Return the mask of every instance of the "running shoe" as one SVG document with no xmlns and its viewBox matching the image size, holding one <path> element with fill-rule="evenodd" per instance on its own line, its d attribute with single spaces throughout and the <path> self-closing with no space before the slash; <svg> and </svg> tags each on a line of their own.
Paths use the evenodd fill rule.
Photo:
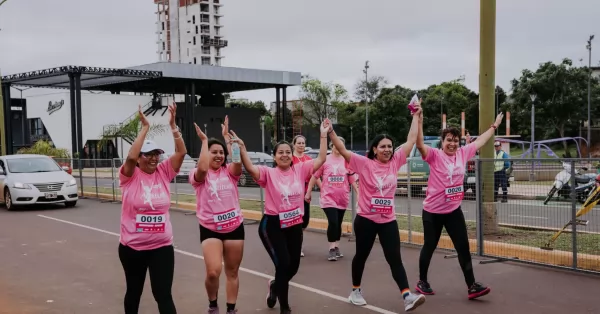
<svg viewBox="0 0 600 314">
<path fill-rule="evenodd" d="M 409 295 L 404 299 L 405 311 L 408 312 L 414 310 L 425 302 L 425 295 L 412 293 L 413 292 L 409 292 Z"/>
<path fill-rule="evenodd" d="M 359 289 L 354 289 L 351 293 L 349 297 L 349 300 L 352 304 L 362 306 L 367 304 L 367 303 L 363 297 L 362 293 L 362 289 L 358 288 Z"/>
<path fill-rule="evenodd" d="M 489 287 L 486 287 L 480 283 L 476 282 L 469 288 L 468 292 L 468 296 L 469 300 L 472 300 L 488 294 L 491 290 Z"/>
<path fill-rule="evenodd" d="M 420 280 L 417 284 L 416 287 L 417 292 L 418 292 L 424 295 L 433 295 L 435 294 L 430 285 L 428 282 Z"/>
<path fill-rule="evenodd" d="M 275 282 L 274 280 L 270 280 L 268 283 L 268 293 L 266 299 L 267 306 L 270 308 L 272 308 L 276 305 L 277 301 L 277 297 L 275 292 L 275 288 L 274 286 Z"/>
<path fill-rule="evenodd" d="M 228 312 L 225 314 L 237 314 L 238 310 L 237 312 L 237 309 L 233 309 L 235 310 L 226 311 Z"/>
<path fill-rule="evenodd" d="M 329 251 L 328 260 L 331 261 L 337 261 L 337 257 L 335 249 L 330 249 Z"/>
<path fill-rule="evenodd" d="M 291 308 L 287 307 L 289 308 L 281 309 L 280 314 L 290 314 L 292 313 Z"/>
<path fill-rule="evenodd" d="M 208 314 L 219 314 L 219 308 L 217 307 L 209 307 L 207 313 Z"/>
<path fill-rule="evenodd" d="M 344 256 L 340 251 L 341 250 L 337 247 L 335 248 L 336 256 L 336 257 L 340 258 Z"/>
</svg>

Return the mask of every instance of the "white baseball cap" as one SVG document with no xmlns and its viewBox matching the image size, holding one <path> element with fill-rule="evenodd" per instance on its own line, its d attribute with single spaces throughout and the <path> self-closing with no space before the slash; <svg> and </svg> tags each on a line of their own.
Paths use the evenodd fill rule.
<svg viewBox="0 0 600 314">
<path fill-rule="evenodd" d="M 145 140 L 142 147 L 140 152 L 143 153 L 148 153 L 153 151 L 157 151 L 161 154 L 164 154 L 164 151 L 158 147 L 158 146 L 154 141 L 150 140 Z"/>
<path fill-rule="evenodd" d="M 494 144 L 494 146 L 501 146 L 501 143 L 499 141 L 495 141 Z"/>
</svg>

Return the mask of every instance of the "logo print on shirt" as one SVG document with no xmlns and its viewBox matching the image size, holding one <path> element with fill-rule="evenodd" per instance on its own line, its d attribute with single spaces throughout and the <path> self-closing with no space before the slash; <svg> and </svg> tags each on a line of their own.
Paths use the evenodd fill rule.
<svg viewBox="0 0 600 314">
<path fill-rule="evenodd" d="M 148 186 L 144 185 L 143 181 L 140 181 L 141 184 L 144 191 L 143 195 L 142 196 L 144 200 L 144 204 L 149 204 L 149 206 L 153 209 L 151 210 L 156 210 L 155 209 L 152 202 L 152 186 Z"/>
<path fill-rule="evenodd" d="M 454 163 L 446 163 L 447 171 L 447 177 L 450 181 L 450 184 L 453 184 L 453 179 L 454 171 L 456 167 Z"/>
<path fill-rule="evenodd" d="M 333 167 L 332 171 L 334 176 L 339 175 L 338 170 L 340 166 L 340 164 L 336 164 L 338 165 L 332 165 L 332 169 Z"/>
<path fill-rule="evenodd" d="M 287 203 L 287 205 L 291 205 L 289 198 L 291 191 L 289 183 L 287 184 L 281 184 L 281 188 L 282 200 L 283 201 Z"/>
<path fill-rule="evenodd" d="M 381 196 L 384 196 L 383 190 L 384 186 L 385 179 L 389 176 L 387 175 L 386 175 L 379 177 L 375 175 L 375 178 L 377 182 L 377 187 L 376 187 L 379 192 Z"/>
<path fill-rule="evenodd" d="M 215 179 L 216 180 L 211 180 L 207 178 L 208 183 L 209 181 L 209 186 L 210 196 L 212 197 L 216 196 L 216 197 L 219 201 L 221 200 L 218 194 L 218 188 L 217 183 L 218 185 L 219 178 Z"/>
</svg>

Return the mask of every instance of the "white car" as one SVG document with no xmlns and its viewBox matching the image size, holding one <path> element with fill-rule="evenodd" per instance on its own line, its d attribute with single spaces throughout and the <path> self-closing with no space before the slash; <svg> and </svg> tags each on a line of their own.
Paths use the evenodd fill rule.
<svg viewBox="0 0 600 314">
<path fill-rule="evenodd" d="M 45 155 L 29 154 L 20 154 L 16 155 L 0 156 L 0 187 L 2 190 L 2 196 L 3 202 L 8 210 L 12 210 L 19 205 L 63 203 L 68 207 L 74 207 L 78 199 L 78 192 L 77 181 L 61 167 L 57 164 L 55 160 Z"/>
<path fill-rule="evenodd" d="M 186 154 L 184 160 L 180 169 L 180 171 L 177 176 L 180 177 L 185 177 L 186 181 L 190 172 L 196 167 L 197 161 L 193 159 L 192 159 L 190 155 Z M 160 160 L 161 162 L 167 158 L 168 158 L 174 153 L 165 153 L 160 156 Z"/>
</svg>

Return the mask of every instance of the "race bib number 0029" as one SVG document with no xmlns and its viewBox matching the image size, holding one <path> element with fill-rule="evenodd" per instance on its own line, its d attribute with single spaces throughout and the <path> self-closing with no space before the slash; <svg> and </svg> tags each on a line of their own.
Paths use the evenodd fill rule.
<svg viewBox="0 0 600 314">
<path fill-rule="evenodd" d="M 446 202 L 455 201 L 460 201 L 463 199 L 464 193 L 464 187 L 461 185 L 458 186 L 445 188 L 445 194 Z"/>
<path fill-rule="evenodd" d="M 166 216 L 163 214 L 159 214 L 146 213 L 142 214 L 136 214 L 136 232 L 141 233 L 165 233 Z"/>
<path fill-rule="evenodd" d="M 303 215 L 300 208 L 297 208 L 289 211 L 279 212 L 280 226 L 282 228 L 287 228 L 302 223 L 302 219 Z"/>
<path fill-rule="evenodd" d="M 240 223 L 241 219 L 241 215 L 239 210 L 235 209 L 230 209 L 230 210 L 217 214 L 213 215 L 213 219 L 217 230 L 221 231 L 221 230 L 225 231 L 234 229 L 238 227 Z"/>
<path fill-rule="evenodd" d="M 379 197 L 374 197 L 372 198 L 371 199 L 371 212 L 374 213 L 385 214 L 389 214 L 394 212 L 394 206 L 395 206 L 393 198 Z"/>
</svg>

